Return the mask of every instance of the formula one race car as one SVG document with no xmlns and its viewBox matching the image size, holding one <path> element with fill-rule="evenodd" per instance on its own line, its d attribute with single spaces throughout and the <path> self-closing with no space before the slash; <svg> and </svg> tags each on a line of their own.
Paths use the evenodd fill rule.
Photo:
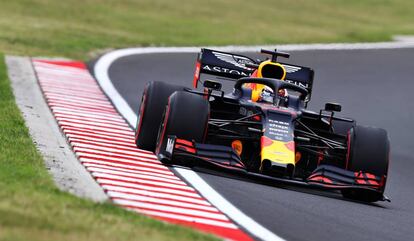
<svg viewBox="0 0 414 241">
<path fill-rule="evenodd" d="M 277 57 L 289 57 L 289 53 L 265 50 L 260 51 L 272 57 L 265 60 L 254 60 L 249 57 L 207 49 L 202 49 L 197 59 L 192 89 L 163 82 L 152 82 L 148 83 L 143 94 L 139 110 L 136 131 L 136 143 L 139 148 L 155 152 L 158 158 L 165 164 L 193 167 L 200 167 L 234 173 L 267 180 L 328 189 L 339 190 L 345 198 L 368 202 L 389 200 L 383 195 L 387 177 L 390 146 L 386 131 L 382 129 L 357 125 L 354 120 L 335 116 L 335 112 L 341 111 L 341 105 L 334 103 L 327 103 L 322 111 L 316 112 L 305 109 L 311 97 L 314 72 L 311 68 L 278 62 Z M 226 94 L 222 89 L 222 83 L 216 79 L 231 80 L 235 82 L 233 91 Z M 215 76 L 216 80 L 199 78 L 202 73 Z M 202 88 L 196 88 L 202 82 Z"/>
</svg>

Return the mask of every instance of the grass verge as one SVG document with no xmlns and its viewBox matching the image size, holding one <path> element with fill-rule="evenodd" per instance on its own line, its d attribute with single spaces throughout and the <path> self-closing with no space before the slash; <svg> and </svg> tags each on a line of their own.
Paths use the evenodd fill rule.
<svg viewBox="0 0 414 241">
<path fill-rule="evenodd" d="M 414 0 L 322 0 L 314 1 L 264 0 L 260 1 L 226 0 L 195 1 L 191 0 L 172 1 L 168 0 L 68 0 L 64 1 L 48 0 L 14 0 L 2 1 L 0 9 L 0 53 L 36 56 L 60 56 L 85 60 L 95 53 L 108 48 L 117 48 L 133 46 L 235 45 L 291 43 L 378 41 L 389 40 L 393 34 L 414 34 Z M 212 240 L 212 237 L 201 235 L 188 229 L 164 224 L 120 209 L 109 204 L 97 204 L 71 196 L 56 189 L 43 164 L 41 157 L 34 146 L 14 101 L 6 74 L 3 58 L 0 54 L 0 240 L 178 240 Z"/>
<path fill-rule="evenodd" d="M 6 72 L 4 56 L 0 54 L 0 203 L 0 240 L 8 240 L 12 241 L 23 240 L 100 240 L 104 241 L 125 240 L 217 240 L 211 236 L 201 234 L 187 228 L 166 224 L 122 209 L 108 203 L 98 204 L 72 196 L 57 189 L 45 168 L 42 158 L 36 149 L 29 135 L 23 119 L 15 103 Z"/>
<path fill-rule="evenodd" d="M 12 1 L 2 1 L 0 11 L 0 52 L 29 55 L 40 55 L 72 57 L 78 59 L 86 59 L 89 53 L 100 49 L 154 45 L 158 46 L 169 45 L 181 46 L 186 45 L 230 45 L 329 42 L 363 42 L 389 40 L 393 34 L 414 34 L 414 0 L 319 0 L 315 1 L 301 0 L 296 1 L 284 0 L 266 0 L 256 1 L 234 0 L 216 0 L 204 1 L 182 0 L 178 1 L 164 0 L 68 0 L 64 1 L 48 0 L 14 0 Z"/>
</svg>

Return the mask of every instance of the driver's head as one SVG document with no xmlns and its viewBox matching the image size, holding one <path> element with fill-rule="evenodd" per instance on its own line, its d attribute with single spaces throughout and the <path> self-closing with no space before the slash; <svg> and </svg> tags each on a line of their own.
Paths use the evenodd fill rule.
<svg viewBox="0 0 414 241">
<path fill-rule="evenodd" d="M 273 92 L 272 88 L 271 88 L 267 86 L 265 86 L 262 90 L 260 97 L 258 101 L 262 102 L 273 103 L 274 96 L 274 92 Z"/>
<path fill-rule="evenodd" d="M 247 83 L 243 85 L 243 87 L 251 89 L 251 100 L 254 102 L 264 102 L 273 103 L 274 92 L 273 92 L 272 88 L 262 84 L 251 83 Z M 258 72 L 257 70 L 252 73 L 251 77 L 262 77 Z M 286 96 L 286 91 L 284 90 L 279 90 L 279 96 Z"/>
</svg>

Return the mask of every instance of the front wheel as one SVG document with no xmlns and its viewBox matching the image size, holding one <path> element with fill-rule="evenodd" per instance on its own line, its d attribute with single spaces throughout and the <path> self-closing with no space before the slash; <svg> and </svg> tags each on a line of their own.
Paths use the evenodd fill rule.
<svg viewBox="0 0 414 241">
<path fill-rule="evenodd" d="M 165 106 L 167 104 L 169 96 L 173 93 L 178 90 L 183 90 L 184 87 L 176 85 L 156 81 L 152 81 L 147 84 L 143 93 L 140 106 L 138 111 L 135 137 L 135 141 L 138 148 L 150 151 L 155 151 L 158 129 L 162 121 L 162 117 Z"/>
<path fill-rule="evenodd" d="M 343 190 L 342 193 L 344 197 L 351 199 L 367 202 L 373 202 L 381 200 L 383 198 L 383 194 L 385 187 L 388 170 L 390 145 L 387 133 L 384 129 L 361 126 L 356 126 L 350 129 L 348 137 L 348 142 L 347 169 L 356 172 L 360 171 L 376 175 L 376 176 L 383 177 L 383 185 L 378 192 L 374 192 L 367 190 Z"/>
<path fill-rule="evenodd" d="M 156 153 L 158 155 L 162 149 L 163 151 L 167 144 L 167 138 L 169 135 L 173 135 L 179 138 L 200 143 L 204 141 L 206 137 L 210 109 L 208 101 L 198 95 L 182 91 L 178 91 L 170 96 L 168 103 L 165 109 L 163 120 L 158 133 Z"/>
</svg>

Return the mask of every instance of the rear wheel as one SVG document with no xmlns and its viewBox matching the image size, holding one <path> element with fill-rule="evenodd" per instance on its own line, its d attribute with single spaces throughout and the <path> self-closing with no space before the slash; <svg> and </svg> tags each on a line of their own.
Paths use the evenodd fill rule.
<svg viewBox="0 0 414 241">
<path fill-rule="evenodd" d="M 355 126 L 350 130 L 348 138 L 349 144 L 349 149 L 347 157 L 347 169 L 353 171 L 360 171 L 370 173 L 384 178 L 383 188 L 377 192 L 366 190 L 343 190 L 342 193 L 344 197 L 367 202 L 374 202 L 382 199 L 388 170 L 389 156 L 389 151 L 390 147 L 387 133 L 384 129 L 361 126 Z"/>
<path fill-rule="evenodd" d="M 191 141 L 193 140 L 200 143 L 204 141 L 207 129 L 209 114 L 209 102 L 200 96 L 182 91 L 178 91 L 173 94 L 170 97 L 164 113 L 163 121 L 159 129 L 157 141 L 157 148 L 156 153 L 158 154 L 161 150 L 165 149 L 168 135 L 173 135 L 177 137 Z"/>
<path fill-rule="evenodd" d="M 155 151 L 158 129 L 161 123 L 164 109 L 168 101 L 169 96 L 173 93 L 178 90 L 183 90 L 185 87 L 170 84 L 162 82 L 153 81 L 148 83 L 146 87 L 142 96 L 141 102 L 138 113 L 135 137 L 136 144 L 138 148 L 150 151 Z"/>
</svg>

